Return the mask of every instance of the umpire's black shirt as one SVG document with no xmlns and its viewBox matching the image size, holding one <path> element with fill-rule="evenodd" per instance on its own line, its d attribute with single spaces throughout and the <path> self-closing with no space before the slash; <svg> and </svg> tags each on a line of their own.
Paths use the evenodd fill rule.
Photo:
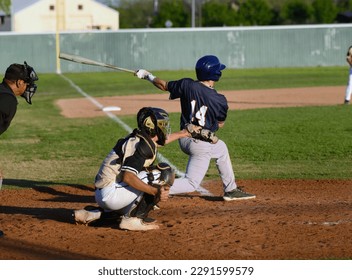
<svg viewBox="0 0 352 280">
<path fill-rule="evenodd" d="M 7 130 L 10 125 L 11 122 L 16 113 L 17 109 L 17 105 L 18 103 L 17 98 L 14 94 L 9 86 L 4 82 L 3 81 L 0 85 L 0 135 Z"/>
</svg>

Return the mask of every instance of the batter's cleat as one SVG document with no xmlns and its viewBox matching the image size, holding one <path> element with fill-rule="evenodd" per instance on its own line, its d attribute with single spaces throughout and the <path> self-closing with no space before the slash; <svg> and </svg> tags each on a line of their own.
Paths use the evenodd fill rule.
<svg viewBox="0 0 352 280">
<path fill-rule="evenodd" d="M 119 226 L 121 230 L 122 229 L 132 231 L 145 231 L 159 229 L 159 225 L 154 222 L 150 223 L 148 223 L 139 218 L 135 217 L 127 217 L 123 216 L 122 218 Z"/>
<path fill-rule="evenodd" d="M 73 215 L 74 219 L 76 224 L 88 225 L 92 222 L 97 220 L 100 219 L 101 215 L 101 213 L 99 210 L 89 211 L 88 211 L 84 209 L 79 209 L 81 210 L 74 210 Z"/>
<path fill-rule="evenodd" d="M 256 196 L 252 194 L 247 193 L 242 190 L 238 188 L 235 189 L 229 192 L 225 192 L 224 196 L 223 197 L 224 200 L 227 201 L 241 200 L 250 199 L 256 198 Z"/>
<path fill-rule="evenodd" d="M 346 105 L 348 105 L 350 101 L 349 100 L 345 100 L 344 103 Z"/>
</svg>

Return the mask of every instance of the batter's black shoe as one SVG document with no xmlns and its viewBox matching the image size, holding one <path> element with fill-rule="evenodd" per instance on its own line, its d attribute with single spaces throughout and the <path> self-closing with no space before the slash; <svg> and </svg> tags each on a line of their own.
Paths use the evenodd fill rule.
<svg viewBox="0 0 352 280">
<path fill-rule="evenodd" d="M 250 199 L 256 198 L 256 196 L 252 194 L 247 193 L 242 190 L 238 188 L 235 189 L 229 192 L 225 192 L 224 196 L 223 197 L 224 200 L 227 201 L 241 200 Z"/>
<path fill-rule="evenodd" d="M 344 103 L 346 105 L 348 105 L 350 101 L 349 100 L 345 100 Z"/>
</svg>

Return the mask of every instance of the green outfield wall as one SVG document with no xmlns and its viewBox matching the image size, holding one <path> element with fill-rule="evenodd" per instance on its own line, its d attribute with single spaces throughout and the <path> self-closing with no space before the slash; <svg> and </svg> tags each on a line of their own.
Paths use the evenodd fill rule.
<svg viewBox="0 0 352 280">
<path fill-rule="evenodd" d="M 40 73 L 95 71 L 110 71 L 103 68 L 78 64 L 57 59 L 59 52 L 73 54 L 130 69 L 145 68 L 149 70 L 170 70 L 193 69 L 196 59 L 206 54 L 215 54 L 230 68 L 258 68 L 291 67 L 337 66 L 346 65 L 345 57 L 347 49 L 352 43 L 352 24 L 335 24 L 333 25 L 310 25 L 254 27 L 194 28 L 181 29 L 177 28 L 165 29 L 129 29 L 117 31 L 100 31 L 69 33 L 23 34 L 4 32 L 0 32 L 0 71 L 3 73 L 8 65 L 14 62 L 21 63 L 25 60 Z"/>
</svg>

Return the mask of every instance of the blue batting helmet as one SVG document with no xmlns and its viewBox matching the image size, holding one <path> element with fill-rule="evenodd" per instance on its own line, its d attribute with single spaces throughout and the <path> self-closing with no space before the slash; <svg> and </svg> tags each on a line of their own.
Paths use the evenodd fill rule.
<svg viewBox="0 0 352 280">
<path fill-rule="evenodd" d="M 225 69 L 227 67 L 223 64 L 221 64 L 219 60 L 216 56 L 212 55 L 207 55 L 202 57 L 197 61 L 195 69 L 196 71 L 197 79 L 200 81 L 206 81 L 208 80 L 217 81 L 220 79 L 221 75 L 221 70 Z"/>
</svg>

